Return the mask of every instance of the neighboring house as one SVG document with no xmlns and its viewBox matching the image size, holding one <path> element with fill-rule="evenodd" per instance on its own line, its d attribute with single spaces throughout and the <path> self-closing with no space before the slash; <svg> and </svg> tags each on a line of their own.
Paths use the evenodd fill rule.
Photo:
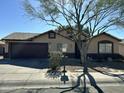
<svg viewBox="0 0 124 93">
<path fill-rule="evenodd" d="M 0 55 L 3 55 L 4 54 L 4 50 L 5 44 L 4 42 L 0 41 Z"/>
<path fill-rule="evenodd" d="M 123 56 L 124 56 L 124 41 L 123 39 L 120 43 L 119 41 L 119 54 Z"/>
<path fill-rule="evenodd" d="M 49 52 L 60 51 L 60 50 L 64 51 L 67 56 L 70 57 L 79 57 L 80 55 L 79 51 L 75 43 L 70 37 L 70 33 L 65 31 L 52 31 L 52 30 L 41 34 L 33 33 L 13 33 L 3 38 L 2 40 L 5 41 L 5 54 L 9 56 L 7 57 L 14 58 L 48 58 Z M 88 52 L 88 56 L 91 58 L 96 58 L 94 57 L 102 58 L 108 57 L 106 58 L 115 58 L 115 56 L 118 57 L 123 57 L 120 55 L 123 55 L 124 57 L 124 52 L 123 52 L 119 49 L 123 49 L 124 51 L 124 45 L 122 41 L 121 43 L 121 40 L 111 35 L 106 33 L 103 33 L 99 35 L 93 37 L 89 46 Z"/>
</svg>

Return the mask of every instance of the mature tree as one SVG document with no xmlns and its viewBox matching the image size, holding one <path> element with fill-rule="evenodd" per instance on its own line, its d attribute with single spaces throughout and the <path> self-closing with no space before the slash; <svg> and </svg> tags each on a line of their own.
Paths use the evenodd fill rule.
<svg viewBox="0 0 124 93">
<path fill-rule="evenodd" d="M 32 17 L 34 18 L 38 18 L 40 20 L 44 20 L 48 25 L 57 26 L 57 27 L 59 26 L 64 29 L 64 26 L 67 25 L 71 28 L 72 36 L 73 40 L 75 40 L 76 44 L 77 44 L 80 51 L 81 57 L 81 61 L 83 64 L 84 68 L 84 72 L 87 72 L 86 60 L 86 56 L 88 48 L 90 42 L 92 37 L 97 34 L 99 34 L 103 32 L 107 31 L 112 28 L 111 27 L 115 25 L 119 25 L 123 26 L 124 18 L 124 9 L 123 5 L 124 1 L 122 0 L 35 0 L 33 3 L 32 0 L 25 0 L 23 4 L 24 4 L 25 11 Z M 82 30 L 85 29 L 88 28 L 88 30 Z M 85 33 L 86 32 L 88 33 Z"/>
</svg>

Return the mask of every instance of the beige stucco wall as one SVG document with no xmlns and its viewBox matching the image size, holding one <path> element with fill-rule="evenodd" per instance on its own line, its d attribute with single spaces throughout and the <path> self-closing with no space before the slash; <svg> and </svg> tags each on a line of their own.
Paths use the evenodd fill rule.
<svg viewBox="0 0 124 93">
<path fill-rule="evenodd" d="M 0 47 L 5 47 L 5 42 L 1 41 L 0 42 Z"/>
<path fill-rule="evenodd" d="M 115 39 L 103 34 L 103 35 L 98 36 L 92 39 L 90 45 L 89 46 L 88 53 L 98 53 L 98 42 L 103 40 L 107 40 L 113 42 L 113 52 L 115 53 L 119 53 L 119 41 Z"/>
<path fill-rule="evenodd" d="M 5 53 L 8 53 L 8 47 L 9 49 L 8 45 L 8 42 L 6 42 L 5 45 Z"/>
<path fill-rule="evenodd" d="M 74 53 L 75 51 L 75 43 L 71 40 L 67 39 L 64 37 L 56 34 L 56 38 L 54 39 L 48 38 L 48 34 L 43 34 L 45 35 L 42 35 L 34 39 L 33 38 L 33 42 L 35 42 L 48 43 L 49 45 L 49 52 L 52 51 L 56 51 L 57 49 L 57 43 L 67 44 L 68 48 L 67 49 L 67 53 Z"/>
<path fill-rule="evenodd" d="M 119 55 L 120 53 L 123 57 L 124 55 L 124 43 L 120 43 L 119 46 Z"/>
</svg>

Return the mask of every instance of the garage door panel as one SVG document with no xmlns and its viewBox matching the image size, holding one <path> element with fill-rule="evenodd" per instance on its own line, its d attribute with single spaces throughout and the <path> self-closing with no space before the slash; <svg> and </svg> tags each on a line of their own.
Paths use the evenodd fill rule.
<svg viewBox="0 0 124 93">
<path fill-rule="evenodd" d="M 10 54 L 11 58 L 47 58 L 48 56 L 48 44 L 46 43 L 11 43 L 10 46 Z"/>
</svg>

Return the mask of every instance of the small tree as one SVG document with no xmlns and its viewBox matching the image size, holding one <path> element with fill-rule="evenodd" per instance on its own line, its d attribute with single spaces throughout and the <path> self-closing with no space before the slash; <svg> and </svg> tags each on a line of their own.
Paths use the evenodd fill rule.
<svg viewBox="0 0 124 93">
<path fill-rule="evenodd" d="M 91 39 L 94 35 L 99 34 L 103 32 L 108 31 L 113 26 L 118 24 L 119 25 L 124 25 L 122 24 L 124 21 L 124 14 L 123 10 L 124 10 L 123 4 L 123 0 L 35 0 L 36 2 L 36 4 L 35 5 L 29 1 L 27 0 L 25 0 L 24 3 L 24 7 L 27 13 L 28 14 L 33 17 L 38 19 L 43 20 L 49 25 L 56 26 L 58 27 L 59 25 L 62 29 L 66 29 L 64 27 L 64 25 L 68 25 L 71 29 L 70 32 L 71 30 L 73 40 L 75 41 L 79 49 L 81 56 L 81 61 L 83 64 L 84 68 L 84 72 L 87 72 L 86 58 L 88 47 L 90 43 Z M 83 30 L 88 27 L 88 30 Z M 74 27 L 75 26 L 77 27 Z"/>
</svg>

